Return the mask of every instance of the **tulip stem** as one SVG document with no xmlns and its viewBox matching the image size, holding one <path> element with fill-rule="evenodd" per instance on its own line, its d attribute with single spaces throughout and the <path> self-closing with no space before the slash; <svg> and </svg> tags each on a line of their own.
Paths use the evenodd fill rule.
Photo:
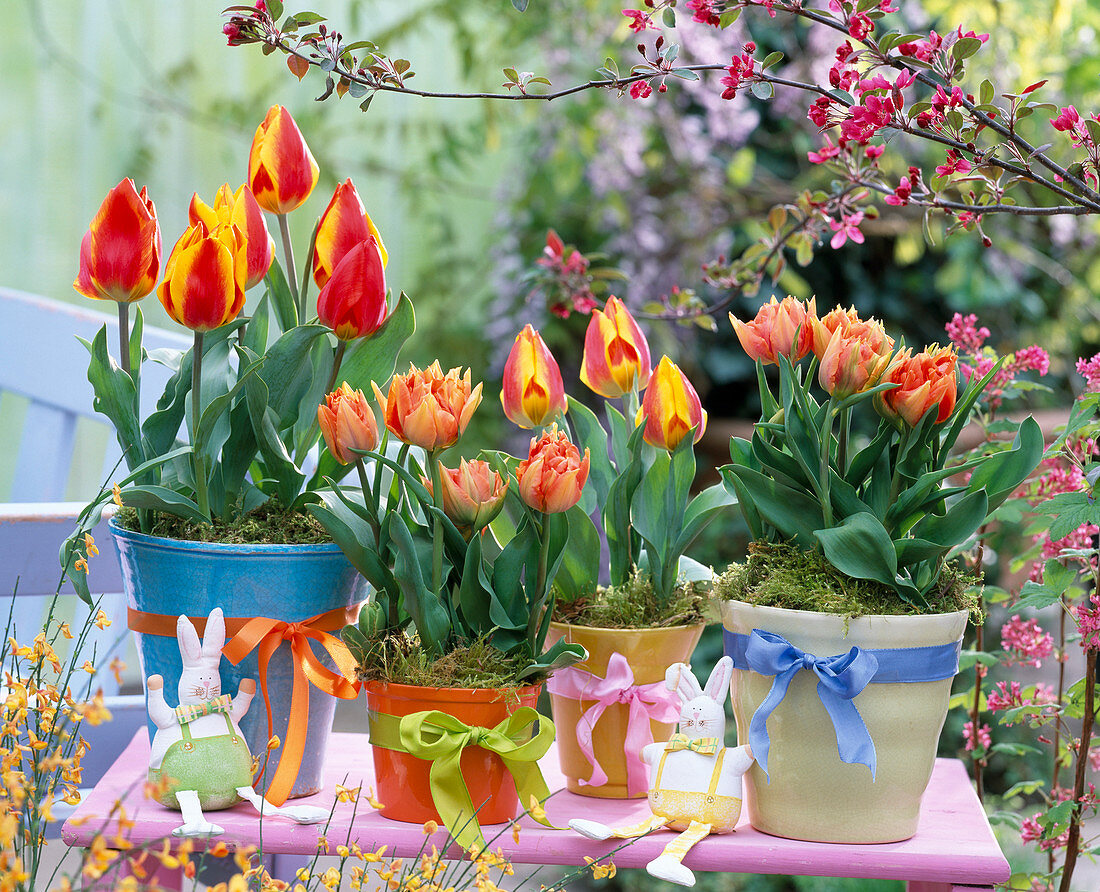
<svg viewBox="0 0 1100 892">
<path fill-rule="evenodd" d="M 123 371 L 129 376 L 131 372 L 129 337 L 128 303 L 120 300 L 117 304 L 118 308 L 118 317 L 120 356 L 120 365 Z"/>
<path fill-rule="evenodd" d="M 441 598 L 443 557 L 443 526 L 441 513 L 436 513 L 433 519 L 433 540 L 432 573 L 433 593 Z M 433 487 L 432 492 L 433 505 L 442 513 L 442 487 L 440 465 L 437 456 L 439 450 L 429 450 L 428 459 Z"/>
<path fill-rule="evenodd" d="M 326 394 L 332 391 L 336 383 L 341 365 L 347 346 L 347 340 L 339 339 L 335 352 L 333 369 L 326 388 Z"/>
<path fill-rule="evenodd" d="M 848 469 L 847 456 L 850 430 L 851 410 L 851 406 L 841 411 L 841 423 L 838 435 L 837 462 L 838 472 L 841 476 L 845 475 Z"/>
<path fill-rule="evenodd" d="M 534 645 L 536 633 L 542 621 L 542 608 L 545 600 L 550 542 L 550 536 L 548 527 L 549 513 L 541 512 L 541 525 L 540 546 L 534 595 L 530 603 L 531 607 L 528 622 L 528 640 Z"/>
<path fill-rule="evenodd" d="M 826 529 L 832 526 L 833 514 L 831 505 L 830 480 L 830 461 L 832 450 L 833 424 L 835 413 L 834 406 L 835 402 L 834 397 L 830 395 L 821 432 L 821 458 L 819 484 L 819 491 L 825 525 Z M 839 463 L 839 443 L 837 459 Z"/>
<path fill-rule="evenodd" d="M 289 226 L 286 213 L 277 215 L 284 251 L 284 257 L 287 267 L 286 277 L 291 293 L 294 305 L 297 311 L 299 324 L 303 323 L 305 307 L 300 302 L 297 278 L 290 236 Z"/>
<path fill-rule="evenodd" d="M 192 372 L 192 453 L 197 503 L 200 513 L 209 521 L 210 515 L 208 490 L 204 460 L 201 453 L 201 445 L 198 440 L 198 436 L 201 413 L 201 369 L 203 353 L 203 331 L 194 331 L 194 340 Z"/>
</svg>

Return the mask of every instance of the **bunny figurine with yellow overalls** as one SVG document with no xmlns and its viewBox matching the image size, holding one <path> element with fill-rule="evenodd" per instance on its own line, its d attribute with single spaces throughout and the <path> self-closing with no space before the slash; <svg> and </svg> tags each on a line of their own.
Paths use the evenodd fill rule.
<svg viewBox="0 0 1100 892">
<path fill-rule="evenodd" d="M 695 875 L 681 863 L 692 846 L 712 833 L 733 832 L 741 813 L 743 775 L 751 766 L 754 758 L 748 745 L 731 748 L 724 747 L 725 720 L 724 705 L 734 668 L 730 657 L 723 657 L 712 671 L 702 690 L 687 664 L 675 663 L 666 670 L 665 686 L 680 693 L 682 701 L 678 732 L 666 743 L 648 744 L 641 752 L 649 771 L 649 802 L 653 817 L 633 827 L 614 829 L 590 820 L 576 819 L 569 822 L 570 827 L 590 839 L 634 838 L 665 827 L 681 832 L 645 867 L 652 876 L 685 886 L 694 886 Z"/>
</svg>

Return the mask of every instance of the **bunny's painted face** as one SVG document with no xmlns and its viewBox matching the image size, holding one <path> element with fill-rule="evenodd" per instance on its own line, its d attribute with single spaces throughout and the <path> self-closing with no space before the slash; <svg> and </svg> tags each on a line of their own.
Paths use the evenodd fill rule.
<svg viewBox="0 0 1100 892">
<path fill-rule="evenodd" d="M 722 736 L 724 732 L 723 716 L 716 716 L 713 710 L 707 708 L 705 703 L 698 705 L 690 703 L 684 707 L 679 724 L 681 732 L 693 737 L 701 737 Z"/>
<path fill-rule="evenodd" d="M 181 679 L 181 687 L 180 694 L 181 702 L 185 697 L 205 701 L 213 700 L 221 695 L 221 683 L 219 673 L 205 670 L 198 673 L 189 673 L 187 678 Z"/>
</svg>

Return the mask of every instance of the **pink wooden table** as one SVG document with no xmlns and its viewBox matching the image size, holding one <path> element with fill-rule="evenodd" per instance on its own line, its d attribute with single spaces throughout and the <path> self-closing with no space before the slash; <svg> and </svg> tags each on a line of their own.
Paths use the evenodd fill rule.
<svg viewBox="0 0 1100 892">
<path fill-rule="evenodd" d="M 751 828 L 744 814 L 735 834 L 706 838 L 691 851 L 684 862 L 691 870 L 790 875 L 906 879 L 909 892 L 978 892 L 1010 878 L 1010 867 L 998 847 L 961 761 L 940 759 L 936 764 L 924 802 L 917 835 L 906 842 L 863 846 L 801 842 L 768 836 Z M 87 846 L 119 798 L 125 800 L 128 817 L 136 823 L 125 835 L 136 845 L 161 841 L 181 822 L 178 814 L 141 796 L 149 746 L 145 729 L 141 729 L 110 769 L 62 828 L 62 839 L 71 846 Z M 550 830 L 524 817 L 518 845 L 505 825 L 497 841 L 492 826 L 484 830 L 494 849 L 499 845 L 515 864 L 582 865 L 585 857 L 601 858 L 621 841 L 592 842 L 568 830 Z M 326 835 L 332 846 L 350 839 L 369 851 L 386 844 L 388 856 L 416 856 L 425 842 L 421 826 L 385 820 L 362 801 L 353 825 L 351 804 L 338 803 Z M 551 822 L 564 826 L 571 817 L 584 817 L 615 826 L 634 824 L 650 814 L 645 800 L 615 801 L 578 796 L 565 791 L 556 751 L 552 750 L 540 763 L 550 789 L 557 790 L 545 807 Z M 374 788 L 373 764 L 366 735 L 335 733 L 330 739 L 325 772 L 325 792 L 298 802 L 332 807 L 336 783 Z M 266 853 L 313 855 L 322 826 L 299 826 L 284 819 L 268 818 L 264 825 L 263 848 Z M 240 805 L 230 810 L 213 813 L 208 817 L 227 831 L 220 839 L 232 847 L 258 844 L 259 819 L 253 810 Z M 618 867 L 642 867 L 660 853 L 672 834 L 660 832 L 637 841 L 612 858 Z M 432 841 L 442 847 L 447 837 L 442 830 Z M 118 827 L 113 819 L 105 826 L 111 836 Z"/>
</svg>

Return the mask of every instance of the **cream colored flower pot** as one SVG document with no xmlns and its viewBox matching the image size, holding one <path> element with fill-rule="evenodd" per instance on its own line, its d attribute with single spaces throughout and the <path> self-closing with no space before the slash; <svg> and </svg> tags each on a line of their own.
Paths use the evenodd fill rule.
<svg viewBox="0 0 1100 892">
<path fill-rule="evenodd" d="M 840 760 L 835 729 L 817 693 L 818 678 L 812 671 L 797 671 L 783 700 L 768 719 L 770 783 L 758 764 L 746 776 L 746 803 L 754 829 L 785 838 L 842 843 L 877 843 L 907 840 L 916 832 L 921 798 L 930 778 L 950 696 L 952 679 L 919 683 L 870 683 L 853 700 L 872 738 L 878 758 L 875 780 L 864 764 L 846 764 Z M 729 600 L 721 606 L 726 630 L 748 636 L 754 628 L 781 635 L 797 648 L 821 658 L 843 653 L 855 647 L 878 649 L 943 645 L 961 641 L 969 615 L 964 611 L 924 616 L 869 616 L 848 620 L 832 614 L 757 606 Z M 771 688 L 774 678 L 735 669 L 731 691 L 740 744 L 748 743 L 750 719 Z"/>
</svg>

